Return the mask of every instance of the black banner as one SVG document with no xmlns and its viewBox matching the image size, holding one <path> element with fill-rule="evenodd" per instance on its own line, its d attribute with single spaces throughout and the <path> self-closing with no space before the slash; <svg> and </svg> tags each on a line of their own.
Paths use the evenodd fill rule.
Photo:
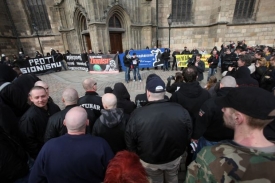
<svg viewBox="0 0 275 183">
<path fill-rule="evenodd" d="M 118 73 L 119 71 L 118 59 L 118 55 L 114 54 L 109 54 L 107 55 L 89 55 L 89 63 L 90 73 Z"/>
<path fill-rule="evenodd" d="M 37 58 L 31 58 L 27 60 L 22 63 L 21 64 L 20 69 L 23 74 L 30 73 L 38 74 L 43 73 L 49 72 L 50 71 L 54 71 L 61 70 L 61 61 L 55 62 L 54 58 L 50 56 L 51 57 Z"/>
<path fill-rule="evenodd" d="M 68 55 L 66 56 L 67 66 L 69 70 L 79 70 L 88 71 L 88 69 L 87 62 L 83 61 L 82 62 L 82 58 L 81 55 L 77 54 L 70 54 L 72 55 Z"/>
</svg>

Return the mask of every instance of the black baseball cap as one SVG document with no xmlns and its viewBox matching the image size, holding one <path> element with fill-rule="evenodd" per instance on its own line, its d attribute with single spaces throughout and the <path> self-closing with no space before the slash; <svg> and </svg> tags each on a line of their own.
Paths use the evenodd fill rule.
<svg viewBox="0 0 275 183">
<path fill-rule="evenodd" d="M 265 120 L 266 119 L 271 119 L 275 118 L 275 114 L 274 111 L 271 115 L 271 112 L 275 110 L 275 97 L 272 93 L 265 90 L 261 88 L 253 87 L 239 87 L 235 88 L 232 88 L 226 96 L 222 97 L 216 98 L 215 102 L 221 107 L 229 107 L 234 109 L 253 118 Z"/>
</svg>

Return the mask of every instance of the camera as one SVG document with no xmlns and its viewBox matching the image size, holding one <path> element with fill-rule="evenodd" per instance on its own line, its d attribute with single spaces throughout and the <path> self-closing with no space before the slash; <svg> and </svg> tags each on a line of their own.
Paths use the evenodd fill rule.
<svg viewBox="0 0 275 183">
<path fill-rule="evenodd" d="M 175 76 L 170 76 L 166 79 L 171 80 L 175 80 Z"/>
</svg>

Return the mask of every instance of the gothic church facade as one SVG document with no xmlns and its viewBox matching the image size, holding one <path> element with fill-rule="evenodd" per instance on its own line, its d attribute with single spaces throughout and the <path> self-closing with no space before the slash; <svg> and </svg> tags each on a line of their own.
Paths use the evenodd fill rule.
<svg viewBox="0 0 275 183">
<path fill-rule="evenodd" d="M 274 0 L 156 0 L 0 0 L 0 9 L 1 13 L 0 22 L 0 52 L 9 55 L 15 54 L 22 50 L 30 56 L 34 56 L 36 50 L 42 50 L 44 54 L 50 52 L 50 48 L 58 49 L 61 53 L 68 49 L 72 53 L 80 53 L 84 50 L 93 50 L 96 54 L 100 49 L 104 54 L 110 50 L 113 54 L 117 51 L 122 52 L 127 49 L 143 49 L 147 46 L 151 48 L 156 45 L 160 47 L 168 47 L 182 50 L 184 46 L 210 49 L 214 46 L 219 46 L 223 43 L 228 44 L 230 40 L 234 41 L 245 40 L 248 45 L 268 45 L 274 47 L 275 33 L 275 5 Z M 170 18 L 172 24 L 168 25 L 168 17 Z"/>
</svg>

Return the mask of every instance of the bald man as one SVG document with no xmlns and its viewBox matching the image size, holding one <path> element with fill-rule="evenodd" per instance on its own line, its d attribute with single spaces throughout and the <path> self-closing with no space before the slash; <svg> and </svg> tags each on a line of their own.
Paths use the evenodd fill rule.
<svg viewBox="0 0 275 183">
<path fill-rule="evenodd" d="M 103 109 L 101 98 L 96 91 L 97 91 L 97 83 L 94 79 L 90 78 L 88 78 L 84 80 L 82 84 L 86 92 L 85 95 L 78 100 L 78 105 L 82 106 L 83 108 L 87 109 L 88 114 L 91 112 L 89 111 L 93 111 L 96 117 L 96 119 L 101 115 L 100 110 Z"/>
<path fill-rule="evenodd" d="M 113 158 L 113 153 L 109 145 L 104 139 L 87 134 L 85 134 L 86 127 L 89 123 L 86 110 L 81 107 L 74 107 L 67 112 L 64 122 L 68 130 L 68 134 L 52 139 L 45 144 L 41 150 L 35 162 L 29 178 L 29 182 L 90 182 L 99 183 L 103 181 L 108 162 Z"/>
<path fill-rule="evenodd" d="M 112 149 L 115 154 L 119 151 L 124 150 L 126 149 L 126 145 L 124 137 L 124 134 L 127 122 L 129 118 L 129 115 L 125 113 L 124 112 L 122 108 L 117 108 L 117 99 L 115 95 L 111 93 L 107 93 L 102 96 L 102 101 L 104 109 L 101 110 L 101 115 L 97 120 L 94 125 L 92 134 L 103 138 L 108 142 Z"/>
<path fill-rule="evenodd" d="M 44 140 L 45 138 L 45 142 L 51 139 L 52 138 L 58 137 L 67 133 L 67 129 L 63 124 L 63 122 L 65 118 L 65 116 L 70 109 L 77 106 L 77 102 L 79 97 L 78 93 L 75 89 L 71 88 L 66 88 L 62 94 L 62 102 L 64 103 L 65 107 L 65 109 L 61 111 L 60 111 L 49 118 L 46 130 Z"/>
<path fill-rule="evenodd" d="M 43 87 L 38 86 L 34 86 L 31 90 L 29 94 L 29 99 L 32 103 L 32 105 L 31 106 L 21 118 L 19 122 L 19 129 L 21 132 L 22 138 L 21 138 L 25 149 L 34 160 L 38 154 L 44 143 L 44 136 L 48 120 L 50 116 L 60 111 L 59 107 L 53 103 L 48 103 L 48 95 L 46 91 Z"/>
</svg>

